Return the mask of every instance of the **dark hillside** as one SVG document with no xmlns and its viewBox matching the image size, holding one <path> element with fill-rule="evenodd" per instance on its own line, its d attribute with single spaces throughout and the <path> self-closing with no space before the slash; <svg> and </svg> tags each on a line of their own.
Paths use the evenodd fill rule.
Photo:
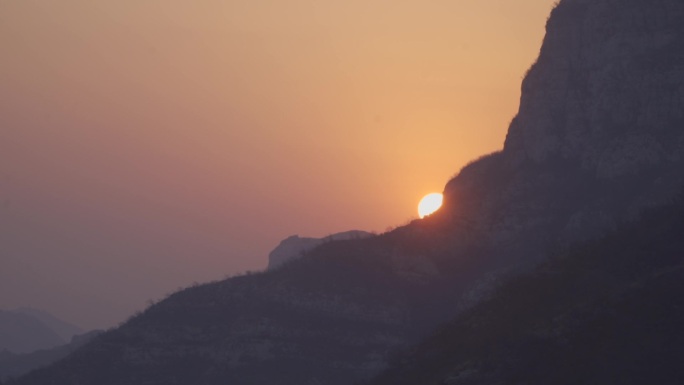
<svg viewBox="0 0 684 385">
<path fill-rule="evenodd" d="M 395 360 L 392 368 L 374 381 L 371 385 L 432 384 L 679 384 L 684 382 L 684 367 L 680 364 L 684 356 L 684 312 L 684 206 L 679 205 L 651 211 L 637 223 L 629 225 L 611 235 L 548 261 L 533 272 L 515 279 L 499 288 L 490 299 L 478 305 L 439 330 L 433 337 Z"/>
<path fill-rule="evenodd" d="M 437 318 L 432 301 L 425 301 L 431 293 L 440 292 L 445 280 L 435 273 L 428 282 L 419 270 L 406 267 L 407 277 L 391 269 L 392 255 L 383 253 L 388 247 L 388 236 L 356 241 L 339 241 L 326 243 L 305 257 L 271 272 L 254 274 L 186 289 L 149 308 L 120 327 L 106 333 L 55 366 L 35 372 L 21 379 L 19 383 L 175 384 L 222 384 L 229 383 L 252 384 L 348 384 L 362 378 L 368 378 L 384 367 L 388 352 L 404 346 L 426 334 Z"/>
</svg>

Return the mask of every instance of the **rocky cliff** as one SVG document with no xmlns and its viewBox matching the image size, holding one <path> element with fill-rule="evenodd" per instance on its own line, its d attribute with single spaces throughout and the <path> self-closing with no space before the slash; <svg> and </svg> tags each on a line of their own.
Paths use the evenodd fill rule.
<svg viewBox="0 0 684 385">
<path fill-rule="evenodd" d="M 563 0 L 552 12 L 547 25 L 547 33 L 537 61 L 530 69 L 523 82 L 520 109 L 510 126 L 503 151 L 490 155 L 464 168 L 446 187 L 447 215 L 452 227 L 465 229 L 455 232 L 455 240 L 468 229 L 482 236 L 486 255 L 508 261 L 498 261 L 501 268 L 518 266 L 521 262 L 538 260 L 553 250 L 606 233 L 622 221 L 635 219 L 643 209 L 669 203 L 680 193 L 684 184 L 684 40 L 684 3 L 677 0 L 632 0 L 610 1 Z"/>
<path fill-rule="evenodd" d="M 636 218 L 643 208 L 667 203 L 681 191 L 683 170 L 684 4 L 679 0 L 562 0 L 552 13 L 539 59 L 524 80 L 520 111 L 512 122 L 503 151 L 483 158 L 464 168 L 445 188 L 445 205 L 438 213 L 377 237 L 354 241 L 326 243 L 277 270 L 186 289 L 153 306 L 115 330 L 106 333 L 59 364 L 21 379 L 19 384 L 225 384 L 348 384 L 373 375 L 385 366 L 390 353 L 415 341 L 438 324 L 481 299 L 508 274 L 528 269 L 553 251 L 612 230 L 622 220 Z"/>
<path fill-rule="evenodd" d="M 560 3 L 553 11 L 543 46 L 538 61 L 532 66 L 523 83 L 520 111 L 509 130 L 504 151 L 512 161 L 550 162 L 556 159 L 570 160 L 600 179 L 612 179 L 640 172 L 658 165 L 660 171 L 682 163 L 684 139 L 684 98 L 682 58 L 684 46 L 682 19 L 684 2 L 661 0 L 647 2 L 636 0 L 606 1 L 573 0 Z"/>
</svg>

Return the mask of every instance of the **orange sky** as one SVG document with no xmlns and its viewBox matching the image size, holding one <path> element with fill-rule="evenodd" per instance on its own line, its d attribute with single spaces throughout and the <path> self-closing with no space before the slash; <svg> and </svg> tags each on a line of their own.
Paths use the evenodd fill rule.
<svg viewBox="0 0 684 385">
<path fill-rule="evenodd" d="M 416 204 L 425 193 L 439 190 L 468 161 L 502 147 L 506 129 L 517 108 L 521 78 L 538 53 L 547 16 L 554 0 L 452 0 L 240 1 L 120 0 L 0 0 L 0 285 L 0 307 L 37 306 L 90 328 L 111 325 L 175 288 L 265 266 L 267 253 L 284 237 L 294 234 L 317 236 L 350 229 L 382 231 L 416 217 Z"/>
</svg>

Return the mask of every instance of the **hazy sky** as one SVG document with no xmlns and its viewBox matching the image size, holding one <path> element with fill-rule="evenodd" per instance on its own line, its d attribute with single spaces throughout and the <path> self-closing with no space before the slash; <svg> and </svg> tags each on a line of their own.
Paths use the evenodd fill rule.
<svg viewBox="0 0 684 385">
<path fill-rule="evenodd" d="M 502 147 L 508 123 L 517 111 L 521 78 L 538 53 L 547 16 L 554 0 L 287 0 L 0 0 L 0 309 L 34 305 L 87 328 L 110 326 L 178 287 L 266 267 L 267 253 L 288 235 L 319 236 L 350 229 L 381 231 L 417 216 L 416 205 L 424 194 L 439 190 L 468 161 Z"/>
</svg>

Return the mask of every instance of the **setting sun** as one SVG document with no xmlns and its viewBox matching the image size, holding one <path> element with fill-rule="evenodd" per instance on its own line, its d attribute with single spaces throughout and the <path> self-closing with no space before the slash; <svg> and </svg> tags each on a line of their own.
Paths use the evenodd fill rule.
<svg viewBox="0 0 684 385">
<path fill-rule="evenodd" d="M 443 195 L 440 193 L 431 193 L 422 198 L 418 206 L 418 212 L 421 219 L 435 212 L 442 206 L 443 200 Z"/>
</svg>

